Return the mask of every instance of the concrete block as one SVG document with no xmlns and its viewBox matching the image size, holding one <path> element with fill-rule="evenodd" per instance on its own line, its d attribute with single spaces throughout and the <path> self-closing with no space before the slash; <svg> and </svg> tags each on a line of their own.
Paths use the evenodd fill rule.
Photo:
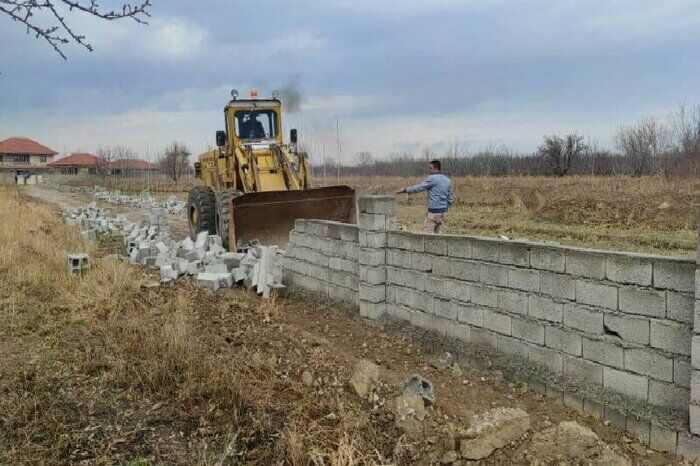
<svg viewBox="0 0 700 466">
<path fill-rule="evenodd" d="M 566 271 L 566 250 L 562 248 L 542 246 L 532 246 L 530 249 L 530 265 L 532 268 L 550 271 L 552 272 L 565 273 Z"/>
<path fill-rule="evenodd" d="M 540 365 L 557 375 L 563 374 L 563 356 L 556 351 L 551 349 L 533 345 L 528 345 L 528 360 L 533 363 Z"/>
<path fill-rule="evenodd" d="M 584 399 L 580 396 L 572 392 L 564 392 L 564 405 L 569 408 L 578 410 L 579 411 L 583 411 L 583 405 Z"/>
<path fill-rule="evenodd" d="M 499 263 L 513 265 L 524 267 L 530 267 L 530 244 L 525 244 L 513 242 L 501 242 L 499 245 Z"/>
<path fill-rule="evenodd" d="M 387 231 L 387 216 L 383 214 L 376 214 L 366 213 L 360 212 L 358 216 L 358 224 L 361 229 L 373 231 Z"/>
<path fill-rule="evenodd" d="M 545 340 L 544 344 L 548 347 L 576 356 L 582 356 L 582 341 L 581 336 L 576 333 L 567 331 L 559 328 L 547 325 L 545 328 Z"/>
<path fill-rule="evenodd" d="M 649 376 L 655 379 L 668 382 L 673 382 L 673 359 L 664 356 L 653 350 L 638 348 L 630 348 L 624 350 L 624 369 L 631 372 Z"/>
<path fill-rule="evenodd" d="M 471 339 L 470 336 L 471 328 L 467 325 L 461 324 L 459 323 L 451 322 L 445 325 L 445 333 L 448 338 L 453 338 L 466 343 L 469 343 Z"/>
<path fill-rule="evenodd" d="M 651 286 L 652 282 L 652 262 L 648 259 L 633 255 L 621 254 L 609 254 L 606 260 L 606 279 L 621 283 L 635 284 L 641 286 Z"/>
<path fill-rule="evenodd" d="M 583 358 L 589 360 L 617 368 L 622 369 L 624 368 L 624 355 L 623 348 L 608 342 L 583 338 L 582 341 L 582 350 Z"/>
<path fill-rule="evenodd" d="M 632 288 L 622 287 L 618 290 L 619 294 L 619 309 L 625 312 L 659 318 L 664 318 L 666 314 L 666 292 L 664 291 L 638 289 Z"/>
<path fill-rule="evenodd" d="M 584 397 L 584 407 L 583 409 L 584 413 L 588 414 L 595 418 L 599 420 L 604 418 L 604 414 L 605 406 L 593 400 Z"/>
<path fill-rule="evenodd" d="M 621 429 L 626 429 L 627 417 L 623 412 L 609 404 L 604 406 L 604 417 L 605 421 L 614 427 Z"/>
<path fill-rule="evenodd" d="M 416 270 L 425 271 L 431 271 L 433 267 L 432 260 L 432 256 L 428 254 L 423 253 L 413 252 L 411 255 L 411 268 Z"/>
<path fill-rule="evenodd" d="M 564 391 L 559 388 L 549 384 L 545 386 L 545 397 L 556 400 L 558 402 L 563 404 L 564 400 Z"/>
<path fill-rule="evenodd" d="M 448 255 L 448 242 L 446 238 L 441 236 L 431 235 L 425 235 L 424 242 L 425 240 L 425 252 L 430 254 L 437 255 Z"/>
<path fill-rule="evenodd" d="M 528 348 L 527 344 L 516 338 L 510 336 L 502 335 L 498 335 L 497 342 L 497 347 L 498 351 L 502 352 L 508 355 L 513 356 L 519 357 L 527 360 Z"/>
<path fill-rule="evenodd" d="M 470 343 L 477 345 L 486 345 L 491 347 L 495 349 L 497 348 L 497 342 L 498 334 L 487 330 L 483 329 L 472 328 L 470 332 Z"/>
<path fill-rule="evenodd" d="M 623 340 L 645 345 L 649 345 L 650 335 L 650 324 L 649 319 L 625 315 L 615 314 L 608 314 L 607 312 L 604 316 L 604 333 L 610 335 L 617 335 Z"/>
<path fill-rule="evenodd" d="M 685 388 L 679 387 L 671 383 L 666 383 L 658 381 L 654 379 L 649 379 L 649 396 L 648 400 L 650 404 L 664 407 L 679 411 L 687 408 L 689 404 L 690 390 Z"/>
<path fill-rule="evenodd" d="M 603 366 L 597 364 L 577 357 L 564 355 L 563 361 L 564 375 L 568 378 L 578 381 L 582 381 L 601 386 L 603 385 Z"/>
<path fill-rule="evenodd" d="M 595 279 L 604 279 L 606 274 L 606 254 L 596 252 L 577 248 L 568 248 L 566 254 L 566 273 L 576 276 Z"/>
<path fill-rule="evenodd" d="M 386 252 L 386 264 L 400 268 L 411 268 L 411 253 L 405 251 L 393 249 L 388 249 Z M 360 248 L 360 265 L 383 265 L 378 255 L 383 254 L 384 250 L 378 250 L 366 248 Z M 362 257 L 367 250 L 376 252 L 374 259 L 375 264 L 367 264 L 363 263 Z"/>
<path fill-rule="evenodd" d="M 646 401 L 648 398 L 648 380 L 646 377 L 618 370 L 608 367 L 603 367 L 603 386 L 608 389 L 615 391 L 633 398 Z"/>
<path fill-rule="evenodd" d="M 694 335 L 691 340 L 691 367 L 695 369 L 700 369 L 700 335 Z"/>
<path fill-rule="evenodd" d="M 446 237 L 447 249 L 447 253 L 450 257 L 461 258 L 472 258 L 472 241 L 466 238 L 460 237 Z"/>
<path fill-rule="evenodd" d="M 498 307 L 497 290 L 498 289 L 482 285 L 478 285 L 474 284 L 471 287 L 471 301 L 475 304 L 486 306 L 494 308 Z"/>
<path fill-rule="evenodd" d="M 359 241 L 359 229 L 357 225 L 341 224 L 340 227 L 340 238 L 342 241 L 357 242 Z"/>
<path fill-rule="evenodd" d="M 522 292 L 499 289 L 497 292 L 497 296 L 498 308 L 504 310 L 519 314 L 526 315 L 528 314 L 528 295 Z"/>
<path fill-rule="evenodd" d="M 437 273 L 441 275 L 449 276 L 461 280 L 472 282 L 480 282 L 482 270 L 478 262 L 456 259 L 437 257 L 433 257 L 433 273 Z"/>
<path fill-rule="evenodd" d="M 694 314 L 694 295 L 689 293 L 682 293 L 671 291 L 666 291 L 666 317 L 669 319 L 689 324 L 693 324 Z"/>
<path fill-rule="evenodd" d="M 358 202 L 357 200 L 358 208 L 360 213 L 381 214 L 392 214 L 396 213 L 395 200 L 394 196 L 374 196 L 364 195 L 358 197 Z"/>
<path fill-rule="evenodd" d="M 686 388 L 690 388 L 691 372 L 691 367 L 689 359 L 679 358 L 674 359 L 673 378 L 673 382 L 677 385 Z M 700 396 L 700 387 L 698 387 L 698 393 Z"/>
<path fill-rule="evenodd" d="M 692 404 L 689 407 L 689 424 L 690 432 L 696 435 L 700 435 L 700 406 Z"/>
<path fill-rule="evenodd" d="M 422 328 L 438 333 L 442 336 L 446 336 L 447 330 L 447 326 L 453 323 L 440 318 L 436 317 L 432 315 L 424 314 L 423 319 Z"/>
<path fill-rule="evenodd" d="M 528 295 L 528 315 L 534 318 L 555 322 L 562 322 L 563 318 L 563 304 L 555 301 L 549 298 L 536 295 Z"/>
<path fill-rule="evenodd" d="M 396 298 L 397 303 L 402 304 L 412 309 L 429 313 L 433 313 L 433 304 L 434 298 L 424 293 L 407 288 L 401 288 L 397 291 Z"/>
<path fill-rule="evenodd" d="M 360 301 L 367 301 L 371 303 L 381 303 L 386 301 L 386 287 L 384 284 L 378 285 L 372 285 L 363 283 L 359 283 L 359 297 Z"/>
<path fill-rule="evenodd" d="M 392 231 L 387 233 L 387 247 L 392 248 L 418 252 L 425 252 L 425 235 L 400 231 Z"/>
<path fill-rule="evenodd" d="M 437 277 L 431 277 L 428 282 L 429 286 L 427 291 L 435 293 L 439 297 L 465 302 L 470 302 L 472 298 L 471 296 L 472 284 L 452 279 L 444 279 Z"/>
<path fill-rule="evenodd" d="M 461 322 L 474 326 L 479 327 L 484 327 L 484 309 L 477 306 L 465 304 L 458 304 L 456 308 L 457 312 L 457 319 Z"/>
<path fill-rule="evenodd" d="M 666 427 L 655 424 L 652 423 L 650 431 L 650 442 L 649 447 L 654 450 L 670 453 L 675 453 L 677 445 L 677 431 Z"/>
<path fill-rule="evenodd" d="M 336 222 L 328 222 L 326 223 L 327 233 L 327 237 L 333 239 L 340 240 L 341 238 L 341 224 Z"/>
<path fill-rule="evenodd" d="M 387 279 L 387 271 L 386 267 L 379 266 L 377 267 L 363 266 L 359 268 L 359 277 L 360 281 L 372 285 L 377 285 L 386 283 Z"/>
<path fill-rule="evenodd" d="M 539 272 L 535 270 L 521 269 L 516 269 L 508 269 L 508 286 L 515 289 L 534 292 L 539 292 Z"/>
<path fill-rule="evenodd" d="M 499 262 L 499 241 L 491 239 L 481 239 L 471 238 L 470 241 L 472 243 L 471 248 L 471 257 L 478 260 L 490 262 Z"/>
<path fill-rule="evenodd" d="M 385 248 L 387 245 L 387 232 L 377 232 L 359 229 L 358 232 L 358 242 L 361 247 L 376 248 Z"/>
<path fill-rule="evenodd" d="M 534 321 L 512 317 L 512 336 L 529 342 L 541 345 L 545 345 L 545 330 L 544 325 Z"/>
<path fill-rule="evenodd" d="M 670 259 L 661 259 L 653 261 L 653 284 L 655 288 L 663 288 L 682 292 L 693 293 L 695 289 L 695 274 L 696 264 L 694 260 Z"/>
<path fill-rule="evenodd" d="M 690 329 L 685 325 L 668 321 L 658 321 L 652 320 L 650 328 L 650 345 L 668 352 L 685 355 L 691 355 L 691 341 L 692 333 Z"/>
<path fill-rule="evenodd" d="M 433 304 L 434 314 L 439 317 L 444 319 L 453 321 L 457 321 L 458 317 L 458 305 L 450 301 L 447 301 L 436 299 Z"/>
<path fill-rule="evenodd" d="M 651 425 L 649 421 L 629 415 L 626 419 L 626 428 L 629 433 L 635 438 L 639 440 L 642 445 L 649 445 L 650 439 L 650 429 Z"/>
<path fill-rule="evenodd" d="M 363 317 L 376 320 L 379 319 L 387 313 L 387 308 L 386 303 L 380 303 L 364 301 L 360 301 L 360 315 Z"/>
<path fill-rule="evenodd" d="M 676 454 L 681 456 L 686 460 L 692 462 L 696 462 L 700 461 L 700 437 L 688 432 L 678 432 Z"/>
<path fill-rule="evenodd" d="M 604 320 L 603 313 L 577 304 L 569 303 L 564 304 L 563 317 L 564 326 L 594 334 L 603 334 L 604 327 L 603 320 Z"/>
<path fill-rule="evenodd" d="M 552 297 L 571 300 L 575 300 L 576 296 L 576 280 L 568 275 L 549 273 L 544 272 L 540 274 L 540 292 Z"/>
<path fill-rule="evenodd" d="M 576 280 L 576 301 L 580 303 L 614 310 L 618 309 L 618 288 L 614 286 L 583 280 Z"/>
<path fill-rule="evenodd" d="M 198 273 L 196 280 L 197 285 L 201 287 L 216 291 L 220 288 L 220 282 L 218 274 L 206 273 Z"/>
<path fill-rule="evenodd" d="M 377 267 L 387 264 L 391 265 L 395 265 L 403 267 L 407 261 L 410 266 L 410 253 L 406 253 L 401 251 L 391 250 L 386 251 L 382 249 L 367 248 L 361 247 L 359 251 L 359 264 L 361 265 Z M 390 263 L 389 258 L 392 251 L 401 254 L 397 257 L 403 262 Z"/>
<path fill-rule="evenodd" d="M 488 329 L 504 335 L 511 335 L 512 329 L 511 317 L 507 315 L 492 311 L 492 310 L 484 309 L 484 327 Z"/>
<path fill-rule="evenodd" d="M 492 285 L 507 287 L 508 285 L 508 268 L 505 266 L 494 264 L 480 264 L 480 279 L 481 283 Z"/>
</svg>

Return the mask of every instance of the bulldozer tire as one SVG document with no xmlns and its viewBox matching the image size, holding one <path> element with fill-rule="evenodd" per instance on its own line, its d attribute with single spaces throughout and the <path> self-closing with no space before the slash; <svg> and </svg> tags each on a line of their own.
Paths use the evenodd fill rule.
<svg viewBox="0 0 700 466">
<path fill-rule="evenodd" d="M 230 209 L 231 205 L 230 200 L 239 196 L 243 193 L 242 192 L 234 189 L 227 189 L 217 193 L 216 199 L 216 222 L 217 234 L 221 235 L 223 246 L 224 248 L 229 249 L 229 239 L 228 234 L 231 218 L 231 214 Z"/>
<path fill-rule="evenodd" d="M 215 223 L 216 211 L 216 199 L 212 189 L 205 186 L 198 186 L 190 190 L 188 197 L 187 209 L 188 223 L 191 238 L 195 240 L 198 233 L 206 231 L 212 234 L 216 234 L 216 227 Z"/>
</svg>

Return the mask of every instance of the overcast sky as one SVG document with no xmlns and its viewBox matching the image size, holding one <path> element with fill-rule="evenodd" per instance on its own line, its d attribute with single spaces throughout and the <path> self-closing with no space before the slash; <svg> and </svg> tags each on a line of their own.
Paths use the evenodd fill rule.
<svg viewBox="0 0 700 466">
<path fill-rule="evenodd" d="M 362 149 L 381 157 L 393 150 L 418 152 L 426 145 L 441 153 L 450 141 L 458 141 L 472 151 L 488 145 L 504 145 L 521 152 L 535 149 L 544 134 L 578 131 L 610 146 L 615 128 L 648 115 L 663 117 L 678 104 L 700 104 L 700 0 L 306 0 L 210 1 L 153 0 L 149 27 L 129 22 L 106 23 L 80 17 L 72 17 L 73 26 L 95 46 L 93 54 L 74 46 L 67 48 L 68 62 L 5 17 L 0 17 L 0 139 L 16 134 L 31 137 L 61 152 L 94 151 L 101 145 L 124 144 L 152 158 L 171 140 L 181 140 L 199 154 L 223 125 L 222 109 L 233 86 L 244 93 L 254 86 L 263 95 L 291 83 L 301 89 L 301 111 L 287 116 L 285 131 L 295 126 L 316 141 L 316 161 L 326 138 L 329 157 L 337 151 L 335 136 L 326 136 L 339 120 L 343 158 L 348 162 Z"/>
</svg>

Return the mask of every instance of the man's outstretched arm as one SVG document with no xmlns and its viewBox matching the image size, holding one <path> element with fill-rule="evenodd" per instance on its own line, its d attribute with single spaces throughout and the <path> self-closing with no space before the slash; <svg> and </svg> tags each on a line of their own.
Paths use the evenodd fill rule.
<svg viewBox="0 0 700 466">
<path fill-rule="evenodd" d="M 419 184 L 407 187 L 397 192 L 398 194 L 403 193 L 414 194 L 429 189 L 434 183 L 433 179 L 429 176 L 426 180 Z"/>
</svg>

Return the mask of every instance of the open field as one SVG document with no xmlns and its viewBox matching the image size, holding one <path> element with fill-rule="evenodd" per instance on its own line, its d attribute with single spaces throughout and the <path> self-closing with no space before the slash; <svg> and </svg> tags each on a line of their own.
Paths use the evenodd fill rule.
<svg viewBox="0 0 700 466">
<path fill-rule="evenodd" d="M 700 193 L 700 179 L 669 180 L 659 177 L 625 178 L 601 177 L 504 177 L 496 178 L 474 177 L 459 177 L 453 179 L 455 203 L 449 214 L 445 229 L 445 233 L 490 236 L 505 235 L 513 239 L 523 238 L 604 249 L 614 249 L 690 257 L 694 257 L 696 228 L 694 201 Z M 391 194 L 407 185 L 419 183 L 421 178 L 352 177 L 339 179 L 341 183 L 349 184 L 361 192 L 377 194 Z M 411 196 L 403 195 L 398 197 L 398 222 L 410 230 L 417 230 L 421 228 L 425 210 L 425 194 Z M 334 177 L 328 184 L 338 181 Z"/>
<path fill-rule="evenodd" d="M 14 187 L 0 185 L 0 394 L 0 464 L 298 464 L 425 464 L 438 462 L 454 435 L 469 424 L 469 417 L 497 406 L 520 407 L 530 414 L 532 431 L 542 434 L 561 421 L 574 420 L 593 429 L 610 450 L 636 464 L 665 464 L 672 460 L 643 447 L 616 429 L 515 384 L 500 383 L 500 376 L 464 360 L 462 376 L 427 365 L 432 346 L 414 342 L 397 331 L 364 322 L 351 314 L 302 298 L 266 302 L 240 288 L 215 293 L 195 288 L 189 279 L 151 289 L 140 286 L 153 280 L 148 270 L 100 257 L 113 243 L 98 245 L 82 240 L 77 230 L 67 227 L 48 204 L 29 198 Z M 393 402 L 405 377 L 417 371 L 433 381 L 438 399 L 414 437 L 395 427 Z M 533 435 L 495 452 L 489 459 L 496 464 L 556 462 L 557 451 L 532 444 Z M 361 400 L 347 384 L 356 363 L 362 357 L 380 365 L 382 384 L 372 402 Z M 65 254 L 85 250 L 95 258 L 93 269 L 81 279 L 64 272 Z M 591 461 L 603 460 L 601 444 L 576 452 Z"/>
<path fill-rule="evenodd" d="M 511 238 L 522 238 L 604 249 L 613 249 L 689 257 L 695 257 L 695 200 L 700 193 L 700 179 L 667 179 L 660 177 L 575 177 L 454 177 L 455 203 L 449 215 L 445 233 L 490 236 L 506 235 Z M 392 194 L 404 186 L 420 182 L 423 178 L 379 177 L 329 177 L 326 184 L 347 184 L 362 192 L 376 194 Z M 187 181 L 176 185 L 162 177 L 158 181 L 135 178 L 115 179 L 103 184 L 135 195 L 150 185 L 155 195 L 165 197 L 174 194 L 185 201 L 189 187 Z M 425 210 L 425 194 L 410 197 L 403 195 L 398 198 L 398 222 L 407 229 L 416 230 L 421 228 Z M 72 186 L 102 184 L 95 176 L 66 182 Z M 323 185 L 323 180 L 317 176 L 316 185 Z"/>
</svg>

